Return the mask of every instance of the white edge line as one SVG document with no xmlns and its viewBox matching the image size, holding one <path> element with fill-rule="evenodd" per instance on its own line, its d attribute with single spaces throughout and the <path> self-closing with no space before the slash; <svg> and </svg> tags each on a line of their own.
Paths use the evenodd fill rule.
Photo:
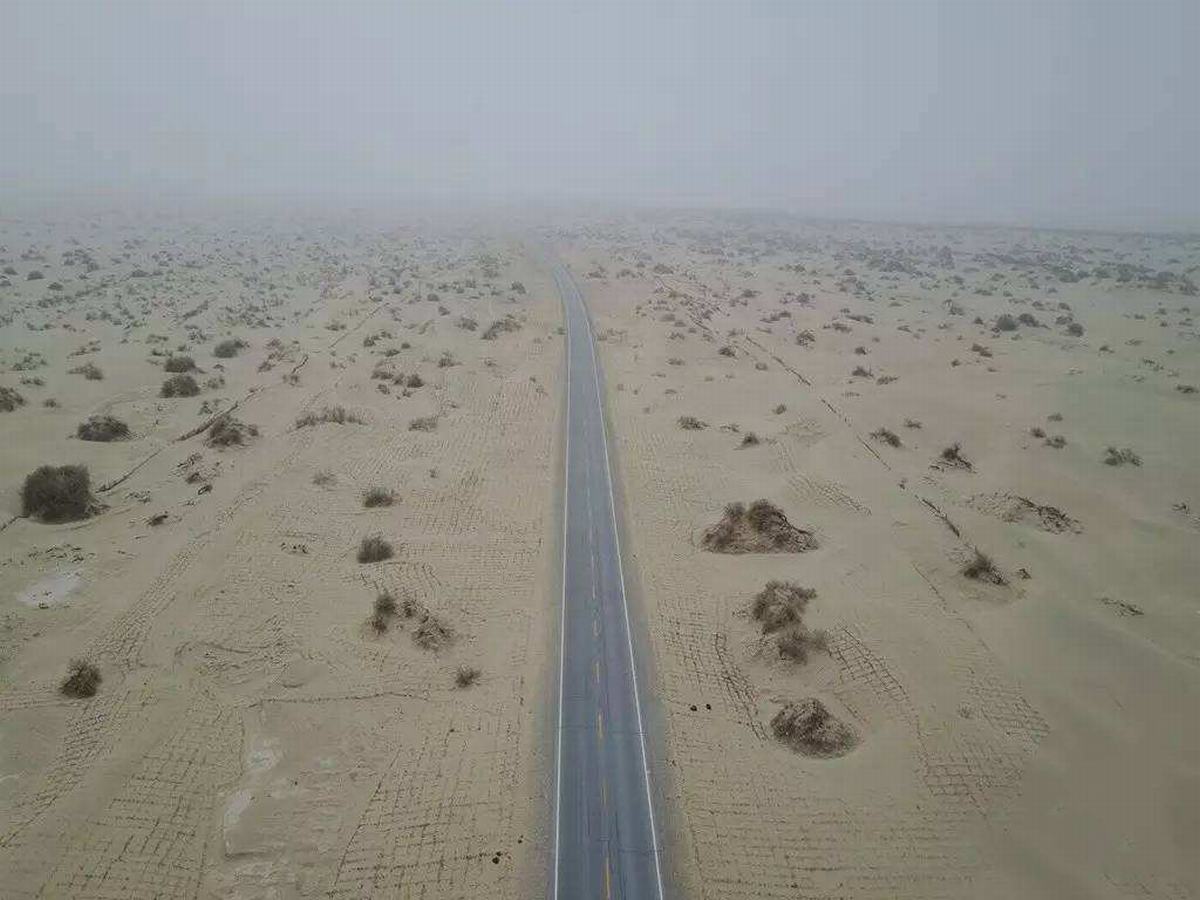
<svg viewBox="0 0 1200 900">
<path fill-rule="evenodd" d="M 607 447 L 607 423 L 599 385 L 599 368 L 591 326 L 585 307 L 585 319 L 593 366 L 593 377 L 601 419 L 606 476 L 610 497 L 610 510 L 617 553 L 623 609 L 637 720 L 647 806 L 654 856 L 658 899 L 663 900 L 664 896 L 657 829 L 655 823 L 645 740 L 645 730 L 643 722 L 629 614 L 625 585 L 619 530 L 615 514 L 615 499 L 613 491 L 611 468 Z M 571 287 L 579 296 L 580 306 L 585 305 L 572 276 Z"/>
<path fill-rule="evenodd" d="M 570 339 L 570 324 L 560 278 L 556 271 L 554 277 L 563 307 L 566 342 L 564 360 L 567 372 L 566 385 L 566 411 L 564 427 L 565 434 L 563 480 L 563 517 L 561 554 L 562 560 L 560 620 L 560 656 L 558 706 L 558 723 L 556 739 L 556 775 L 553 900 L 559 900 L 559 863 L 561 806 L 563 709 L 563 692 L 565 673 L 566 589 L 567 533 L 569 494 L 570 439 L 571 380 Z"/>
</svg>

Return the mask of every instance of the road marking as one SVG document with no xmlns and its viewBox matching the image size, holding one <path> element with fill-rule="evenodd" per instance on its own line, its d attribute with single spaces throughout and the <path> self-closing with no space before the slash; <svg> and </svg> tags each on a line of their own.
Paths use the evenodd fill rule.
<svg viewBox="0 0 1200 900">
<path fill-rule="evenodd" d="M 565 444 L 564 451 L 563 488 L 562 562 L 560 616 L 560 655 L 558 705 L 558 724 L 556 742 L 556 781 L 553 898 L 559 900 L 559 854 L 561 835 L 563 700 L 565 669 L 565 656 L 567 568 L 567 524 L 569 520 L 570 454 L 571 369 L 570 358 L 570 333 L 568 329 L 564 356 L 567 371 L 566 386 Z M 556 272 L 554 281 L 559 282 L 559 277 Z"/>
</svg>

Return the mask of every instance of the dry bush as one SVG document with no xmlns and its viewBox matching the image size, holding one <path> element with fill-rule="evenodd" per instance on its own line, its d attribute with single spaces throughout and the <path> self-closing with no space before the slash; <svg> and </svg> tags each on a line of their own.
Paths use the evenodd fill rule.
<svg viewBox="0 0 1200 900">
<path fill-rule="evenodd" d="M 336 476 L 329 470 L 322 470 L 313 475 L 312 483 L 319 486 L 329 486 L 336 483 Z"/>
<path fill-rule="evenodd" d="M 757 446 L 762 442 L 755 432 L 749 431 L 743 436 L 740 447 L 744 447 Z"/>
<path fill-rule="evenodd" d="M 719 355 L 731 358 L 735 357 L 736 353 L 733 347 L 725 345 L 718 350 Z"/>
<path fill-rule="evenodd" d="M 810 652 L 828 652 L 828 641 L 826 633 L 822 630 L 811 631 L 800 622 L 790 626 L 777 637 L 777 648 L 781 657 L 802 664 L 807 662 Z"/>
<path fill-rule="evenodd" d="M 703 548 L 712 552 L 732 553 L 804 552 L 818 547 L 817 539 L 812 532 L 793 526 L 779 509 L 765 499 L 755 500 L 748 509 L 741 503 L 732 503 L 726 506 L 722 520 L 705 530 L 702 539 Z"/>
<path fill-rule="evenodd" d="M 396 494 L 393 490 L 381 487 L 373 487 L 365 492 L 363 496 L 363 506 L 367 508 L 375 508 L 389 506 L 393 505 L 396 499 Z"/>
<path fill-rule="evenodd" d="M 770 580 L 754 598 L 750 610 L 752 617 L 762 625 L 762 633 L 767 634 L 777 631 L 790 624 L 800 620 L 810 600 L 816 598 L 816 591 L 789 581 Z"/>
<path fill-rule="evenodd" d="M 707 427 L 707 423 L 694 416 L 688 415 L 683 415 L 677 421 L 678 427 L 684 430 L 701 430 Z"/>
<path fill-rule="evenodd" d="M 873 374 L 871 370 L 861 366 L 856 366 L 851 373 L 852 377 L 859 377 L 874 378 Z"/>
<path fill-rule="evenodd" d="M 390 617 L 378 612 L 373 612 L 369 618 L 368 623 L 373 630 L 378 634 L 383 634 L 388 630 L 390 623 Z"/>
<path fill-rule="evenodd" d="M 1040 426 L 1035 426 L 1030 429 L 1030 435 L 1036 438 L 1045 438 L 1046 432 Z"/>
<path fill-rule="evenodd" d="M 89 661 L 79 659 L 71 660 L 67 678 L 60 684 L 60 692 L 67 696 L 75 698 L 87 698 L 95 695 L 102 679 L 99 669 Z"/>
<path fill-rule="evenodd" d="M 1044 443 L 1045 445 L 1055 449 L 1061 449 L 1066 446 L 1067 441 L 1063 435 L 1056 435 L 1055 436 L 1047 437 Z"/>
<path fill-rule="evenodd" d="M 397 602 L 394 595 L 387 591 L 383 591 L 377 595 L 373 608 L 374 613 L 378 615 L 391 616 L 396 615 L 398 607 Z"/>
<path fill-rule="evenodd" d="M 220 342 L 214 348 L 213 355 L 219 358 L 231 358 L 237 356 L 240 351 L 249 345 L 241 338 L 231 338 Z"/>
<path fill-rule="evenodd" d="M 96 511 L 98 504 L 90 491 L 90 475 L 86 467 L 78 465 L 51 466 L 43 465 L 26 477 L 22 489 L 22 515 L 48 522 L 63 522 L 86 518 Z"/>
<path fill-rule="evenodd" d="M 780 415 L 787 411 L 787 406 L 784 404 L 778 404 L 773 410 L 774 415 Z"/>
<path fill-rule="evenodd" d="M 886 428 L 882 427 L 871 433 L 872 437 L 894 448 L 898 448 L 902 446 L 902 442 L 898 435 Z"/>
<path fill-rule="evenodd" d="M 775 738 L 803 755 L 822 757 L 835 757 L 843 755 L 853 748 L 857 742 L 857 737 L 851 728 L 833 716 L 817 698 L 806 698 L 796 703 L 788 703 L 772 718 L 771 727 Z"/>
<path fill-rule="evenodd" d="M 814 333 L 810 330 L 804 330 L 797 333 L 795 340 L 796 344 L 803 346 L 808 346 L 815 343 L 816 338 Z"/>
<path fill-rule="evenodd" d="M 1071 336 L 1078 337 L 1082 336 L 1085 331 L 1084 326 L 1077 322 L 1070 322 L 1066 328 L 1066 333 Z"/>
<path fill-rule="evenodd" d="M 162 365 L 165 372 L 172 373 L 183 373 L 193 371 L 197 368 L 194 360 L 191 356 L 183 355 L 169 356 Z"/>
<path fill-rule="evenodd" d="M 515 332 L 521 328 L 521 324 L 513 315 L 509 314 L 501 319 L 494 322 L 486 328 L 480 337 L 484 340 L 494 340 L 501 334 L 509 332 Z"/>
<path fill-rule="evenodd" d="M 77 426 L 77 437 L 85 441 L 108 442 L 127 439 L 130 435 L 130 430 L 127 424 L 117 418 L 107 415 L 91 416 L 87 421 Z"/>
<path fill-rule="evenodd" d="M 25 400 L 23 396 L 14 389 L 7 387 L 0 386 L 0 412 L 10 412 L 25 404 Z"/>
<path fill-rule="evenodd" d="M 332 407 L 324 407 L 320 413 L 310 412 L 298 418 L 294 424 L 297 429 L 324 423 L 338 424 L 340 425 L 348 423 L 359 424 L 365 424 L 365 420 L 360 414 L 347 410 L 340 405 Z"/>
<path fill-rule="evenodd" d="M 476 683 L 481 675 L 481 671 L 478 668 L 464 665 L 458 667 L 455 677 L 455 683 L 458 688 L 466 688 L 471 686 Z"/>
<path fill-rule="evenodd" d="M 93 363 L 89 362 L 80 366 L 68 370 L 68 374 L 79 374 L 84 376 L 88 380 L 102 380 L 104 376 L 101 369 Z"/>
<path fill-rule="evenodd" d="M 425 383 L 419 374 L 414 373 L 405 379 L 401 378 L 397 379 L 396 383 L 403 381 L 406 388 L 413 389 L 418 389 L 424 386 Z"/>
<path fill-rule="evenodd" d="M 363 538 L 357 553 L 357 562 L 362 563 L 370 563 L 379 562 L 391 558 L 394 554 L 393 546 L 381 536 L 377 535 Z"/>
<path fill-rule="evenodd" d="M 963 567 L 962 574 L 970 579 L 1002 586 L 1007 584 L 1007 580 L 999 570 L 991 558 L 979 550 L 975 550 L 973 558 Z"/>
<path fill-rule="evenodd" d="M 907 418 L 904 423 L 904 427 L 912 429 L 921 429 L 923 426 L 921 421 L 910 418 Z"/>
<path fill-rule="evenodd" d="M 1103 461 L 1106 465 L 1113 466 L 1118 466 L 1129 464 L 1136 466 L 1141 466 L 1141 459 L 1139 455 L 1130 448 L 1119 449 L 1112 446 L 1106 447 L 1106 455 Z"/>
<path fill-rule="evenodd" d="M 1009 314 L 1003 314 L 998 316 L 993 326 L 993 330 L 999 332 L 1009 332 L 1018 330 L 1018 320 Z"/>
<path fill-rule="evenodd" d="M 436 430 L 438 421 L 437 416 L 426 416 L 417 418 L 410 421 L 408 430 L 415 431 L 431 432 Z"/>
<path fill-rule="evenodd" d="M 432 614 L 427 614 L 412 634 L 414 642 L 423 649 L 436 651 L 448 644 L 452 636 L 449 627 Z"/>
<path fill-rule="evenodd" d="M 164 398 L 183 397 L 189 397 L 197 395 L 201 389 L 193 376 L 186 374 L 176 374 L 165 380 L 160 388 L 160 396 Z"/>
<path fill-rule="evenodd" d="M 259 433 L 256 426 L 244 423 L 227 415 L 223 415 L 210 426 L 206 442 L 208 446 L 220 448 L 243 445 Z"/>
<path fill-rule="evenodd" d="M 940 455 L 940 459 L 943 464 L 953 467 L 961 468 L 969 470 L 973 469 L 972 463 L 962 454 L 960 444 L 957 442 L 945 448 L 944 448 Z"/>
</svg>

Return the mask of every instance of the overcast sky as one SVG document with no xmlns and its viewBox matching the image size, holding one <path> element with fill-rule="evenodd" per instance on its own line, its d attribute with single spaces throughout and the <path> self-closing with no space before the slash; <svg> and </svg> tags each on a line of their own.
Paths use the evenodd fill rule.
<svg viewBox="0 0 1200 900">
<path fill-rule="evenodd" d="M 124 190 L 206 194 L 297 193 L 353 198 L 415 194 L 500 199 L 561 198 L 664 205 L 727 205 L 783 208 L 817 215 L 1106 227 L 1200 228 L 1200 0 L 1121 2 L 789 2 L 625 3 L 617 2 L 259 3 L 10 1 L 0 5 L 0 187 L 9 191 Z"/>
</svg>

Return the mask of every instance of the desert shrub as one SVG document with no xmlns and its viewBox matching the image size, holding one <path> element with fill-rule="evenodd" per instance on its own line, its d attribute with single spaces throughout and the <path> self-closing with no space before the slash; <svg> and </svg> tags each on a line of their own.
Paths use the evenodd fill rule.
<svg viewBox="0 0 1200 900">
<path fill-rule="evenodd" d="M 396 500 L 396 495 L 394 491 L 383 487 L 373 487 L 365 492 L 363 496 L 363 505 L 367 508 L 374 508 L 387 506 L 391 506 Z"/>
<path fill-rule="evenodd" d="M 1067 441 L 1063 435 L 1056 435 L 1048 438 L 1044 441 L 1045 445 L 1055 449 L 1061 449 L 1066 446 Z"/>
<path fill-rule="evenodd" d="M 476 683 L 481 675 L 481 671 L 478 668 L 464 665 L 458 667 L 455 677 L 455 683 L 458 688 L 466 688 Z"/>
<path fill-rule="evenodd" d="M 1018 316 L 1018 323 L 1031 327 L 1040 327 L 1040 323 L 1034 315 L 1025 311 Z"/>
<path fill-rule="evenodd" d="M 833 716 L 817 698 L 806 698 L 796 703 L 788 703 L 771 719 L 771 728 L 776 739 L 795 750 L 808 756 L 833 757 L 844 755 L 857 744 L 857 737 L 851 728 Z"/>
<path fill-rule="evenodd" d="M 761 624 L 764 635 L 775 632 L 792 623 L 799 621 L 806 609 L 808 604 L 816 595 L 816 591 L 789 581 L 770 580 L 765 586 L 753 599 L 750 611 L 753 618 Z"/>
<path fill-rule="evenodd" d="M 743 436 L 740 447 L 758 446 L 761 442 L 761 441 L 754 431 L 749 431 Z"/>
<path fill-rule="evenodd" d="M 336 477 L 333 472 L 326 470 L 321 470 L 314 474 L 312 479 L 312 483 L 319 486 L 329 486 L 336 483 Z"/>
<path fill-rule="evenodd" d="M 201 389 L 193 376 L 186 374 L 175 374 L 163 382 L 160 391 L 160 396 L 164 398 L 183 397 L 189 397 L 197 395 Z"/>
<path fill-rule="evenodd" d="M 60 684 L 60 692 L 67 696 L 75 698 L 85 698 L 94 696 L 102 680 L 99 669 L 89 661 L 77 659 L 71 661 L 67 678 Z"/>
<path fill-rule="evenodd" d="M 25 399 L 19 392 L 12 388 L 0 386 L 0 412 L 10 412 L 25 404 Z"/>
<path fill-rule="evenodd" d="M 898 435 L 886 428 L 882 427 L 871 433 L 872 437 L 895 448 L 902 447 L 902 442 Z"/>
<path fill-rule="evenodd" d="M 450 642 L 452 636 L 449 627 L 432 614 L 426 614 L 425 618 L 419 623 L 413 634 L 413 641 L 423 649 L 436 651 Z"/>
<path fill-rule="evenodd" d="M 194 360 L 191 356 L 183 355 L 174 355 L 169 357 L 165 360 L 163 365 L 164 371 L 171 373 L 183 373 L 193 371 L 197 368 Z"/>
<path fill-rule="evenodd" d="M 1035 426 L 1030 429 L 1030 435 L 1036 438 L 1044 438 L 1046 435 L 1045 430 L 1038 426 Z"/>
<path fill-rule="evenodd" d="M 249 439 L 257 436 L 259 432 L 256 426 L 244 423 L 227 415 L 223 415 L 210 426 L 207 441 L 208 446 L 219 448 L 244 445 Z"/>
<path fill-rule="evenodd" d="M 1005 332 L 1016 331 L 1018 328 L 1018 320 L 1009 314 L 1003 314 L 998 316 L 992 329 L 999 332 Z"/>
<path fill-rule="evenodd" d="M 873 374 L 870 369 L 868 369 L 862 366 L 856 366 L 851 373 L 852 377 L 861 377 L 872 378 Z"/>
<path fill-rule="evenodd" d="M 1130 448 L 1119 449 L 1112 446 L 1106 447 L 1106 455 L 1104 459 L 1104 463 L 1110 466 L 1118 466 L 1128 464 L 1139 466 L 1141 465 L 1141 459 L 1139 455 Z"/>
<path fill-rule="evenodd" d="M 1071 336 L 1078 337 L 1082 336 L 1085 331 L 1084 327 L 1078 322 L 1070 322 L 1066 327 L 1066 333 Z"/>
<path fill-rule="evenodd" d="M 78 424 L 77 431 L 77 438 L 88 441 L 107 442 L 127 439 L 130 435 L 130 430 L 127 424 L 117 418 L 106 415 L 90 417 L 86 422 Z"/>
<path fill-rule="evenodd" d="M 694 416 L 688 415 L 683 415 L 677 421 L 678 427 L 684 430 L 701 430 L 707 427 L 707 423 Z"/>
<path fill-rule="evenodd" d="M 782 632 L 777 639 L 777 648 L 781 657 L 798 663 L 806 663 L 811 652 L 828 652 L 828 641 L 826 633 L 822 630 L 810 630 L 802 624 L 796 623 Z"/>
<path fill-rule="evenodd" d="M 1179 392 L 1186 395 L 1195 394 L 1199 391 L 1196 386 L 1189 384 L 1178 384 L 1175 389 Z"/>
<path fill-rule="evenodd" d="M 377 535 L 363 538 L 357 553 L 358 563 L 368 563 L 379 562 L 390 558 L 395 554 L 392 545 L 381 536 Z"/>
<path fill-rule="evenodd" d="M 804 330 L 797 333 L 795 340 L 796 344 L 803 346 L 808 346 L 815 343 L 816 338 L 814 333 L 810 330 Z"/>
<path fill-rule="evenodd" d="M 237 356 L 238 353 L 248 345 L 245 341 L 239 338 L 231 338 L 219 342 L 214 348 L 213 355 L 219 358 L 231 358 Z"/>
<path fill-rule="evenodd" d="M 779 404 L 773 408 L 773 413 L 776 415 L 780 415 L 787 411 L 787 406 L 784 404 Z"/>
<path fill-rule="evenodd" d="M 812 532 L 792 526 L 782 511 L 766 500 L 755 500 L 748 509 L 741 503 L 727 504 L 721 521 L 706 529 L 702 537 L 702 547 L 712 552 L 732 553 L 763 552 L 803 552 L 818 547 L 816 536 Z"/>
<path fill-rule="evenodd" d="M 971 463 L 962 453 L 960 444 L 957 442 L 941 450 L 940 458 L 943 463 L 951 466 L 971 470 L 973 467 Z"/>
<path fill-rule="evenodd" d="M 342 424 L 350 423 L 359 424 L 365 424 L 365 420 L 360 414 L 350 411 L 340 406 L 326 407 L 319 413 L 313 412 L 306 413 L 297 419 L 295 425 L 297 429 L 323 423 Z"/>
<path fill-rule="evenodd" d="M 432 432 L 436 430 L 438 420 L 436 416 L 417 417 L 409 422 L 409 430 L 414 431 Z"/>
<path fill-rule="evenodd" d="M 376 615 L 392 616 L 396 615 L 398 607 L 397 602 L 394 595 L 386 590 L 378 594 L 374 602 L 373 609 Z"/>
<path fill-rule="evenodd" d="M 1007 580 L 999 570 L 992 559 L 981 551 L 975 550 L 973 556 L 962 569 L 962 574 L 971 579 L 1001 586 L 1007 584 Z"/>
<path fill-rule="evenodd" d="M 76 374 L 83 375 L 85 379 L 95 381 L 103 379 L 103 371 L 91 361 L 80 366 L 68 370 L 68 374 Z"/>
<path fill-rule="evenodd" d="M 726 345 L 719 348 L 718 353 L 722 356 L 732 358 L 736 356 L 736 353 L 733 347 Z"/>
<path fill-rule="evenodd" d="M 912 429 L 921 429 L 923 426 L 921 421 L 910 418 L 907 418 L 904 423 L 904 427 Z"/>
<path fill-rule="evenodd" d="M 519 330 L 521 326 L 519 321 L 510 314 L 494 322 L 485 329 L 481 335 L 482 340 L 493 340 L 503 333 L 512 332 Z"/>
<path fill-rule="evenodd" d="M 406 378 L 408 379 L 402 379 L 406 388 L 413 389 L 418 389 L 424 386 L 425 383 L 419 374 L 413 373 Z"/>
<path fill-rule="evenodd" d="M 85 518 L 94 512 L 97 505 L 90 488 L 90 475 L 86 467 L 78 465 L 51 466 L 43 465 L 26 477 L 22 489 L 22 514 L 49 522 L 59 522 Z"/>
<path fill-rule="evenodd" d="M 439 368 L 447 368 L 452 367 L 458 364 L 455 358 L 449 351 L 444 351 L 440 357 L 437 364 Z"/>
</svg>

